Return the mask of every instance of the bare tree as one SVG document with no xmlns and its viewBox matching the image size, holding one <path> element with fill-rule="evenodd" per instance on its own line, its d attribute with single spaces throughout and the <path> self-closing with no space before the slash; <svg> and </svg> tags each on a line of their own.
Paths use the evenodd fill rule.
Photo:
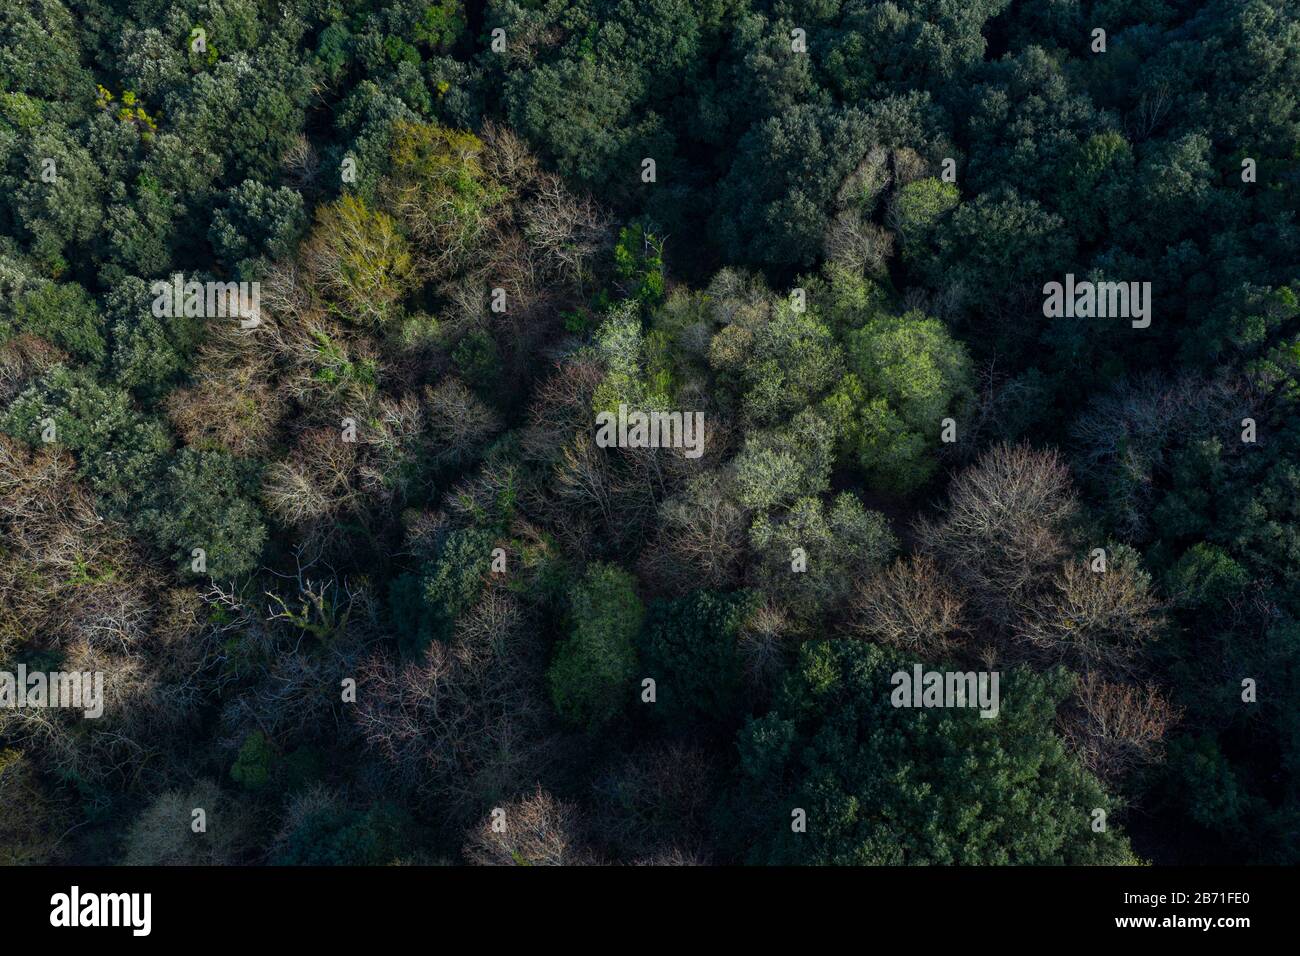
<svg viewBox="0 0 1300 956">
<path fill-rule="evenodd" d="M 736 501 L 725 472 L 711 471 L 692 479 L 681 493 L 664 501 L 658 512 L 660 527 L 656 538 L 644 553 L 641 565 L 644 576 L 666 590 L 684 593 L 697 587 L 718 588 L 731 586 L 738 582 L 746 543 L 749 515 Z"/>
<path fill-rule="evenodd" d="M 224 792 L 212 781 L 203 779 L 187 790 L 174 789 L 162 793 L 133 823 L 127 836 L 125 865 L 167 866 L 172 865 L 229 865 L 245 861 L 257 845 L 253 815 L 238 799 Z M 192 827 L 195 809 L 204 811 L 206 830 L 196 833 Z"/>
<path fill-rule="evenodd" d="M 546 174 L 538 180 L 534 196 L 523 209 L 524 233 L 530 245 L 540 257 L 542 267 L 548 275 L 573 284 L 579 295 L 583 295 L 591 273 L 590 260 L 610 244 L 611 228 L 606 214 L 589 196 L 577 197 L 567 191 L 558 176 Z"/>
<path fill-rule="evenodd" d="M 1107 508 L 1120 532 L 1133 539 L 1148 532 L 1148 517 L 1158 469 L 1165 464 L 1172 437 L 1179 434 L 1216 434 L 1227 440 L 1259 403 L 1245 382 L 1224 376 L 1211 381 L 1187 376 L 1172 381 L 1157 375 L 1147 375 L 1135 380 L 1125 381 L 1093 399 L 1072 427 L 1073 457 L 1082 479 L 1107 488 Z M 1225 440 L 1225 449 L 1234 443 Z"/>
<path fill-rule="evenodd" d="M 796 629 L 785 610 L 774 601 L 766 600 L 751 613 L 743 624 L 737 636 L 738 651 L 742 664 L 744 677 L 753 701 L 766 701 L 777 687 L 785 672 Z"/>
<path fill-rule="evenodd" d="M 484 147 L 481 157 L 483 170 L 490 179 L 505 186 L 513 195 L 518 196 L 540 176 L 540 168 L 536 158 L 521 139 L 510 130 L 491 121 L 485 121 L 480 137 Z"/>
<path fill-rule="evenodd" d="M 538 695 L 542 662 L 528 639 L 518 602 L 506 588 L 489 585 L 478 604 L 462 618 L 450 643 L 433 642 L 420 660 L 400 662 L 387 655 L 374 655 L 362 665 L 358 688 L 357 724 L 369 748 L 383 758 L 399 782 L 421 797 L 441 800 L 458 820 L 509 789 L 513 782 L 534 771 L 548 743 L 541 732 L 547 708 Z"/>
<path fill-rule="evenodd" d="M 719 769 L 704 748 L 686 741 L 648 746 L 623 759 L 600 775 L 594 785 L 596 814 L 593 823 L 593 843 L 598 837 L 602 848 L 621 859 L 655 854 L 667 845 L 693 854 L 702 854 L 710 843 L 712 796 L 719 782 Z"/>
<path fill-rule="evenodd" d="M 45 788 L 32 761 L 15 748 L 0 748 L 0 866 L 43 865 L 60 861 L 60 834 L 67 835 L 69 818 L 68 809 L 56 795 Z"/>
<path fill-rule="evenodd" d="M 222 714 L 223 747 L 233 753 L 251 731 L 260 730 L 274 746 L 279 741 L 300 741 L 323 737 L 346 741 L 352 732 L 342 704 L 342 680 L 359 678 L 362 660 L 379 637 L 377 610 L 367 587 L 339 576 L 319 558 L 305 559 L 306 548 L 294 549 L 295 569 L 288 573 L 275 572 L 276 586 L 257 594 L 234 594 L 213 587 L 208 600 L 219 606 L 241 640 L 240 682 L 230 687 Z M 217 637 L 213 643 L 224 646 L 225 640 Z"/>
<path fill-rule="evenodd" d="M 525 456 L 538 461 L 555 461 L 574 433 L 595 429 L 592 403 L 595 391 L 604 378 L 604 371 L 599 362 L 579 359 L 560 362 L 553 373 L 542 380 L 535 388 L 528 412 L 528 426 L 520 439 Z"/>
<path fill-rule="evenodd" d="M 132 654 L 146 635 L 152 615 L 150 594 L 159 584 L 158 572 L 143 558 L 120 523 L 102 519 L 89 493 L 74 480 L 75 462 L 68 454 L 45 448 L 33 451 L 6 436 L 0 436 L 0 539 L 6 543 L 0 554 L 0 656 L 39 634 L 54 647 L 78 639 Z"/>
<path fill-rule="evenodd" d="M 896 562 L 883 572 L 858 583 L 850 603 L 849 629 L 856 634 L 922 657 L 940 657 L 952 651 L 957 643 L 957 633 L 961 627 L 962 603 L 932 558 L 924 556 L 913 556 Z"/>
<path fill-rule="evenodd" d="M 427 388 L 424 397 L 427 413 L 429 434 L 433 444 L 436 460 L 450 467 L 459 467 L 479 453 L 484 446 L 502 427 L 498 415 L 457 379 L 447 378 L 434 387 Z"/>
<path fill-rule="evenodd" d="M 1016 624 L 1017 637 L 1055 660 L 1122 673 L 1130 669 L 1145 646 L 1158 637 L 1164 625 L 1161 604 L 1152 592 L 1148 575 L 1138 566 L 1137 556 L 1121 548 L 1111 555 L 1106 572 L 1092 570 L 1089 563 L 1080 560 L 1067 563 Z"/>
<path fill-rule="evenodd" d="M 1067 469 L 1056 452 L 1000 445 L 987 452 L 976 464 L 960 473 L 950 486 L 948 505 L 936 521 L 921 520 L 916 533 L 921 549 L 939 561 L 963 591 L 969 604 L 992 623 L 1010 624 L 1067 554 L 1066 533 L 1077 509 Z"/>
<path fill-rule="evenodd" d="M 1159 762 L 1163 758 L 1165 734 L 1181 719 L 1181 710 L 1169 702 L 1157 686 L 1107 682 L 1098 673 L 1090 671 L 1080 679 L 1076 690 L 1077 708 L 1063 721 L 1066 739 L 1088 768 L 1111 784 L 1117 784 L 1139 767 Z"/>
<path fill-rule="evenodd" d="M 493 809 L 481 823 L 467 834 L 464 855 L 472 864 L 484 866 L 550 866 L 585 865 L 594 862 L 577 841 L 578 816 L 576 807 L 566 802 L 558 800 L 539 786 L 532 794 Z"/>
<path fill-rule="evenodd" d="M 280 160 L 288 179 L 303 192 L 314 192 L 319 171 L 319 160 L 315 149 L 306 135 L 301 132 L 291 140 Z"/>
<path fill-rule="evenodd" d="M 882 276 L 886 271 L 888 261 L 894 252 L 894 236 L 891 232 L 865 218 L 857 209 L 846 209 L 837 213 L 828 226 L 823 241 L 823 248 L 827 259 L 854 275 Z"/>
<path fill-rule="evenodd" d="M 428 415 L 424 406 L 413 394 L 398 398 L 382 397 L 377 400 L 374 413 L 358 435 L 360 446 L 358 480 L 363 491 L 372 501 L 385 502 L 402 499 L 418 486 L 421 478 L 415 466 L 416 460 L 426 445 L 425 437 L 428 425 Z"/>
<path fill-rule="evenodd" d="M 1136 108 L 1125 117 L 1125 126 L 1131 140 L 1136 141 L 1145 140 L 1156 129 L 1167 114 L 1173 103 L 1173 99 L 1166 84 L 1162 83 L 1153 88 L 1143 91 Z"/>
<path fill-rule="evenodd" d="M 644 866 L 706 866 L 711 865 L 712 861 L 708 855 L 700 852 L 692 853 L 673 846 L 659 849 L 650 855 L 636 860 L 633 865 Z"/>
<path fill-rule="evenodd" d="M 192 372 L 192 385 L 169 392 L 164 405 L 168 417 L 187 444 L 197 446 L 216 444 L 238 456 L 254 456 L 266 453 L 279 422 L 287 410 L 287 404 L 274 388 L 272 361 L 251 336 L 240 333 L 234 323 L 220 326 L 200 350 Z"/>
<path fill-rule="evenodd" d="M 279 520 L 288 526 L 303 526 L 326 519 L 331 519 L 344 511 L 361 503 L 362 497 L 357 470 L 357 442 L 343 442 L 338 430 L 327 428 L 310 429 L 301 436 L 288 458 L 273 463 L 267 471 L 263 486 L 263 497 L 270 512 Z"/>
</svg>

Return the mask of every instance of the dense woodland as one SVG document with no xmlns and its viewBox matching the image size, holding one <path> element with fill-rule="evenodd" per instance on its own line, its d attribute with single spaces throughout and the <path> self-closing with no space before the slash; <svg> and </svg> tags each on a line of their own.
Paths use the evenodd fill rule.
<svg viewBox="0 0 1300 956">
<path fill-rule="evenodd" d="M 1300 2 L 1277 0 L 4 0 L 0 5 L 0 667 L 103 672 L 103 717 L 61 710 L 0 709 L 0 862 L 30 864 L 1023 864 L 1300 863 Z M 889 675 L 913 666 L 1001 672 L 1000 715 L 892 707 Z M 619 407 L 704 412 L 705 453 L 596 445 L 594 415 Z M 1043 285 L 1065 278 L 1151 282 L 1150 327 L 1119 318 L 1044 317 Z M 260 282 L 261 323 L 155 314 L 154 282 Z"/>
</svg>

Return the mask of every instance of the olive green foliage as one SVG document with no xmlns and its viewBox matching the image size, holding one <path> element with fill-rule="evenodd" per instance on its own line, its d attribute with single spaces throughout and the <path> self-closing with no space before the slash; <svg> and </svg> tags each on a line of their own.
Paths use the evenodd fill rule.
<svg viewBox="0 0 1300 956">
<path fill-rule="evenodd" d="M 270 779 L 274 753 L 264 733 L 256 731 L 246 737 L 230 770 L 232 780 L 249 790 L 255 791 L 266 787 Z"/>
<path fill-rule="evenodd" d="M 952 419 L 954 438 L 974 402 L 971 365 L 964 346 L 953 339 L 942 323 L 912 311 L 900 317 L 874 319 L 848 335 L 848 361 L 855 375 L 843 382 L 835 400 L 848 406 L 848 443 L 870 481 L 889 490 L 905 493 L 920 487 L 933 473 L 937 463 L 932 451 L 947 419 Z"/>
<path fill-rule="evenodd" d="M 321 209 L 314 229 L 309 264 L 317 280 L 336 311 L 347 320 L 360 323 L 384 323 L 393 317 L 398 302 L 404 296 L 413 263 L 406 242 L 392 217 L 381 210 L 372 209 L 359 197 L 346 195 L 336 203 Z"/>
</svg>

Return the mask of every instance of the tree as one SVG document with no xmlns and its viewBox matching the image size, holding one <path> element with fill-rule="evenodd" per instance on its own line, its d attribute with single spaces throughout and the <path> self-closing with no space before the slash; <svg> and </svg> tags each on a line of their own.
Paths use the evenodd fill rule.
<svg viewBox="0 0 1300 956">
<path fill-rule="evenodd" d="M 132 275 L 118 281 L 104 298 L 105 321 L 112 334 L 111 367 L 114 383 L 130 389 L 145 402 L 154 402 L 170 388 L 182 374 L 209 325 L 203 318 L 175 314 L 168 317 L 154 316 L 152 306 L 155 296 L 146 282 Z"/>
<path fill-rule="evenodd" d="M 751 847 L 745 857 L 750 863 L 866 865 L 933 864 L 1114 864 L 1135 862 L 1127 843 L 1112 820 L 1103 833 L 1092 829 L 1093 809 L 1113 810 L 1112 802 L 1095 779 L 1071 757 L 1053 731 L 1056 710 L 1069 685 L 1061 675 L 1039 676 L 1023 670 L 1003 675 L 999 716 L 986 720 L 970 707 L 921 712 L 891 705 L 891 673 L 912 667 L 906 659 L 859 641 L 814 640 L 805 644 L 773 711 L 750 720 L 739 738 L 742 778 L 732 819 L 737 845 Z M 805 811 L 807 832 L 793 832 L 792 813 L 796 808 Z"/>
<path fill-rule="evenodd" d="M 755 596 L 744 592 L 724 593 L 697 590 L 688 596 L 672 601 L 654 602 L 648 612 L 640 642 L 645 670 L 656 682 L 655 716 L 661 716 L 680 730 L 731 720 L 740 701 L 741 661 L 738 651 L 738 633 L 755 604 Z"/>
<path fill-rule="evenodd" d="M 785 427 L 750 432 L 744 446 L 733 462 L 738 500 L 745 508 L 763 510 L 791 504 L 798 498 L 815 496 L 828 488 L 834 458 L 835 428 L 814 411 L 806 409 L 798 413 Z"/>
<path fill-rule="evenodd" d="M 36 335 L 65 350 L 87 365 L 96 366 L 105 360 L 107 352 L 103 331 L 103 319 L 94 303 L 81 286 L 74 283 L 43 282 L 16 297 L 11 317 L 0 318 L 0 341 L 24 332 Z"/>
<path fill-rule="evenodd" d="M 847 624 L 852 632 L 895 649 L 911 653 L 924 660 L 934 660 L 949 655 L 957 643 L 957 636 L 962 626 L 962 601 L 932 558 L 914 554 L 911 558 L 898 560 L 882 573 L 868 576 L 859 581 L 850 600 L 851 615 Z"/>
<path fill-rule="evenodd" d="M 628 121 L 637 87 L 631 65 L 598 61 L 591 57 L 575 57 L 517 72 L 510 78 L 506 93 L 511 124 L 554 160 L 559 171 L 598 186 L 613 186 L 620 159 L 627 190 L 640 170 L 627 148 L 636 124 Z"/>
<path fill-rule="evenodd" d="M 569 803 L 558 800 L 538 786 L 534 793 L 495 809 L 476 827 L 468 833 L 463 853 L 470 863 L 481 866 L 573 866 L 589 862 L 588 853 L 577 842 L 578 820 L 576 807 Z"/>
<path fill-rule="evenodd" d="M 726 254 L 733 259 L 780 267 L 807 266 L 813 261 L 828 223 L 827 203 L 854 164 L 866 153 L 871 130 L 869 118 L 858 110 L 840 110 L 825 106 L 799 104 L 756 125 L 737 142 L 735 163 L 718 187 L 718 205 L 712 221 L 712 231 Z"/>
<path fill-rule="evenodd" d="M 62 826 L 65 810 L 42 784 L 32 762 L 21 752 L 15 749 L 0 749 L 0 866 L 45 865 L 58 857 L 58 836 L 56 832 Z"/>
<path fill-rule="evenodd" d="M 1067 470 L 1058 453 L 999 444 L 955 478 L 950 486 L 947 506 L 937 519 L 920 521 L 917 530 L 922 549 L 938 558 L 983 616 L 1004 624 L 1020 613 L 1067 553 L 1067 535 L 1078 508 Z"/>
<path fill-rule="evenodd" d="M 160 494 L 141 514 L 140 523 L 170 557 L 183 577 L 211 577 L 229 580 L 257 569 L 267 534 L 260 510 L 255 502 L 256 479 L 253 468 L 223 451 L 197 451 L 183 448 L 165 473 Z M 195 570 L 193 549 L 205 551 L 205 569 Z"/>
<path fill-rule="evenodd" d="M 1147 644 L 1159 638 L 1164 626 L 1159 601 L 1152 593 L 1150 576 L 1142 569 L 1138 555 L 1131 549 L 1123 546 L 1108 549 L 1106 570 L 1100 573 L 1081 560 L 1068 562 L 1016 626 L 1020 638 L 1051 657 L 1078 667 L 1122 673 L 1133 667 Z"/>
<path fill-rule="evenodd" d="M 90 243 L 104 219 L 104 176 L 94 157 L 78 136 L 59 123 L 47 123 L 27 138 L 23 158 L 24 173 L 21 178 L 10 178 L 12 212 L 25 235 L 33 258 L 41 264 L 46 274 L 57 278 L 67 271 L 78 250 Z"/>
<path fill-rule="evenodd" d="M 636 675 L 636 653 L 634 640 L 640 628 L 644 611 L 634 589 L 634 578 L 614 565 L 597 563 L 590 566 L 582 579 L 570 589 L 570 631 L 557 645 L 546 677 L 557 712 L 567 721 L 590 731 L 598 731 L 618 716 L 631 701 L 633 679 Z"/>
<path fill-rule="evenodd" d="M 542 728 L 550 713 L 542 694 L 543 661 L 524 619 L 524 609 L 504 587 L 489 587 L 475 605 L 462 614 L 448 642 L 433 641 L 420 656 L 400 662 L 391 654 L 376 653 L 362 664 L 358 681 L 358 725 L 369 749 L 381 757 L 405 792 L 437 801 L 461 827 L 480 814 L 486 802 L 506 800 L 517 791 L 518 781 L 536 774 L 545 762 L 549 747 Z"/>
<path fill-rule="evenodd" d="M 275 754 L 269 741 L 264 733 L 259 730 L 251 733 L 246 737 L 230 770 L 230 778 L 252 792 L 265 788 L 271 777 L 272 765 Z"/>
<path fill-rule="evenodd" d="M 253 830 L 253 820 L 248 808 L 222 791 L 212 781 L 202 780 L 187 790 L 170 790 L 159 795 L 132 823 L 126 838 L 127 845 L 124 862 L 131 866 L 230 865 L 245 861 L 257 845 Z M 196 832 L 193 828 L 195 810 L 203 810 L 205 830 Z"/>
<path fill-rule="evenodd" d="M 710 349 L 711 364 L 718 369 L 736 373 L 744 390 L 742 405 L 746 421 L 759 426 L 780 424 L 822 396 L 843 374 L 843 354 L 830 329 L 813 310 L 796 311 L 789 302 L 778 302 L 759 309 L 740 311 L 735 320 L 716 335 Z"/>
<path fill-rule="evenodd" d="M 888 215 L 889 224 L 905 243 L 923 238 L 935 226 L 939 219 L 958 205 L 959 192 L 955 185 L 931 177 L 910 182 L 903 186 L 893 195 Z"/>
<path fill-rule="evenodd" d="M 406 293 L 412 270 L 412 259 L 406 243 L 393 219 L 386 212 L 370 209 L 362 199 L 349 194 L 320 210 L 310 239 L 303 253 L 305 265 L 317 285 L 346 320 L 364 325 L 381 325 L 393 317 L 398 303 Z"/>
<path fill-rule="evenodd" d="M 39 442 L 52 421 L 54 441 L 73 452 L 78 461 L 78 476 L 87 479 L 96 494 L 119 513 L 130 513 L 149 493 L 160 474 L 172 441 L 160 422 L 139 412 L 126 391 L 109 386 L 100 386 L 88 372 L 55 366 L 14 400 L 0 422 L 0 429 L 31 443 Z"/>
<path fill-rule="evenodd" d="M 461 0 L 438 0 L 425 6 L 423 15 L 415 27 L 414 36 L 417 41 L 423 42 L 435 49 L 446 49 L 456 43 L 467 26 L 465 14 Z"/>
<path fill-rule="evenodd" d="M 394 126 L 390 171 L 379 189 L 388 207 L 403 225 L 416 247 L 415 261 L 419 273 L 424 277 L 443 278 L 462 268 L 475 251 L 490 224 L 495 208 L 504 199 L 504 190 L 486 177 L 481 159 L 485 144 L 471 133 L 446 129 L 435 125 L 398 121 Z"/>
<path fill-rule="evenodd" d="M 214 211 L 209 238 L 218 257 L 240 280 L 259 282 L 268 262 L 288 258 L 293 255 L 307 224 L 302 195 L 289 187 L 272 188 L 250 178 L 226 193 L 227 205 Z"/>
<path fill-rule="evenodd" d="M 427 564 L 418 578 L 419 594 L 414 607 L 402 605 L 404 611 L 399 618 L 402 649 L 411 654 L 419 654 L 433 640 L 445 642 L 450 638 L 458 617 L 475 603 L 482 592 L 491 561 L 495 541 L 492 533 L 473 528 L 450 531 L 440 546 L 434 559 Z"/>
<path fill-rule="evenodd" d="M 1062 217 L 1046 210 L 1037 201 L 1025 198 L 1010 186 L 993 193 L 983 193 L 954 210 L 943 229 L 936 234 L 937 242 L 918 263 L 918 267 L 936 287 L 951 289 L 958 301 L 974 314 L 1019 315 L 1017 303 L 1038 291 L 1048 275 L 1055 275 L 1070 258 L 1075 245 Z"/>
<path fill-rule="evenodd" d="M 750 571 L 753 584 L 775 599 L 804 622 L 811 622 L 836 609 L 847 598 L 854 578 L 868 576 L 880 569 L 898 544 L 882 514 L 866 510 L 854 495 L 840 492 L 826 508 L 819 497 L 798 498 L 785 513 L 757 515 L 750 529 L 750 546 L 755 558 Z"/>
<path fill-rule="evenodd" d="M 942 323 L 914 311 L 899 317 L 877 317 L 848 335 L 848 361 L 855 377 L 844 382 L 833 402 L 846 404 L 848 444 L 870 482 L 884 490 L 904 494 L 916 490 L 934 474 L 945 419 L 951 418 L 959 429 L 964 422 L 973 399 L 971 365 L 964 346 L 952 338 Z"/>
<path fill-rule="evenodd" d="M 392 863 L 407 845 L 405 837 L 409 824 L 406 814 L 394 805 L 382 804 L 363 810 L 330 804 L 303 814 L 294 829 L 285 835 L 278 851 L 271 859 L 274 866 L 378 866 Z"/>
<path fill-rule="evenodd" d="M 4 52 L 0 59 L 0 88 L 40 95 L 52 100 L 70 100 L 78 89 L 92 89 L 93 80 L 81 63 L 81 46 L 73 15 L 64 4 L 55 0 L 39 0 L 39 2 L 6 8 L 0 16 L 0 47 Z"/>
</svg>

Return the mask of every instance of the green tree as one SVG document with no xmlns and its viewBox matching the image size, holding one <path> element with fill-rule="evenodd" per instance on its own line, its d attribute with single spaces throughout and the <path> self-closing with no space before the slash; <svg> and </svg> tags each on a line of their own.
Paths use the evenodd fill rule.
<svg viewBox="0 0 1300 956">
<path fill-rule="evenodd" d="M 818 495 L 829 487 L 837 434 L 833 425 L 813 410 L 804 410 L 795 416 L 787 426 L 751 432 L 734 462 L 737 496 L 745 507 L 760 511 L 792 503 L 797 498 Z"/>
<path fill-rule="evenodd" d="M 856 377 L 845 381 L 835 399 L 848 413 L 848 444 L 871 483 L 890 492 L 907 493 L 923 485 L 935 471 L 944 418 L 962 422 L 973 400 L 971 363 L 962 344 L 953 338 L 942 323 L 914 311 L 900 317 L 875 318 L 848 336 L 848 362 Z"/>
<path fill-rule="evenodd" d="M 960 194 L 956 186 L 932 177 L 912 181 L 901 187 L 893 198 L 890 211 L 890 223 L 907 242 L 924 239 L 942 217 L 958 205 Z"/>
<path fill-rule="evenodd" d="M 418 655 L 434 640 L 447 641 L 451 638 L 457 618 L 468 610 L 481 595 L 490 566 L 495 542 L 492 533 L 479 529 L 469 528 L 451 531 L 442 542 L 434 559 L 429 562 L 418 577 L 404 577 L 394 584 L 393 598 L 402 648 L 407 654 Z"/>
<path fill-rule="evenodd" d="M 853 580 L 882 568 L 898 545 L 883 515 L 865 509 L 853 494 L 839 493 L 828 510 L 819 497 L 798 498 L 787 511 L 777 514 L 759 514 L 750 530 L 750 544 L 756 558 L 750 572 L 756 584 L 804 619 L 812 619 L 832 609 L 846 597 Z"/>
<path fill-rule="evenodd" d="M 377 866 L 390 864 L 401 855 L 408 845 L 409 820 L 405 812 L 394 806 L 385 804 L 363 811 L 336 806 L 326 806 L 305 814 L 289 834 L 272 860 L 274 865 L 301 866 Z"/>
<path fill-rule="evenodd" d="M 738 632 L 757 601 L 754 595 L 744 592 L 727 593 L 696 591 L 680 600 L 653 602 L 648 611 L 641 640 L 646 674 L 656 680 L 655 716 L 661 716 L 682 730 L 732 719 L 740 703 L 741 665 L 737 647 Z"/>
<path fill-rule="evenodd" d="M 1075 865 L 1132 863 L 1133 855 L 1112 818 L 1102 833 L 1092 829 L 1094 808 L 1112 812 L 1114 803 L 1068 752 L 1053 731 L 1056 708 L 1069 689 L 1063 674 L 1040 676 L 1024 670 L 1002 675 L 999 715 L 987 720 L 974 708 L 916 710 L 892 706 L 892 673 L 911 670 L 912 663 L 868 643 L 851 640 L 819 640 L 805 643 L 774 709 L 762 718 L 751 719 L 739 737 L 742 778 L 730 824 L 740 846 L 750 846 L 747 858 L 751 863 L 880 865 L 945 864 Z M 793 832 L 792 810 L 805 810 L 807 832 Z"/>
<path fill-rule="evenodd" d="M 230 775 L 233 780 L 249 790 L 255 791 L 263 789 L 270 779 L 274 751 L 264 733 L 259 729 L 247 735 L 230 770 Z"/>
<path fill-rule="evenodd" d="M 0 342 L 18 332 L 36 335 L 66 350 L 83 363 L 93 366 L 100 364 L 106 356 L 107 348 L 103 332 L 103 320 L 94 302 L 81 286 L 74 283 L 43 282 L 16 297 L 10 318 L 0 315 Z"/>
<path fill-rule="evenodd" d="M 0 421 L 1 430 L 36 445 L 49 433 L 54 443 L 71 450 L 78 460 L 78 476 L 87 479 L 95 492 L 119 514 L 133 514 L 143 499 L 148 501 L 172 443 L 169 434 L 160 422 L 139 412 L 126 391 L 99 385 L 87 371 L 76 371 L 59 364 L 18 395 Z"/>
<path fill-rule="evenodd" d="M 321 209 L 310 240 L 305 250 L 305 262 L 318 286 L 330 299 L 334 310 L 350 321 L 364 325 L 382 325 L 396 314 L 398 304 L 408 291 L 412 270 L 412 259 L 406 242 L 392 217 L 381 211 L 372 209 L 360 198 L 349 194 Z"/>
<path fill-rule="evenodd" d="M 570 589 L 570 631 L 557 645 L 547 674 L 552 700 L 557 710 L 566 721 L 594 732 L 603 728 L 622 712 L 630 700 L 636 669 L 635 639 L 641 625 L 644 609 L 635 591 L 633 577 L 613 564 L 590 565 L 582 579 Z"/>
<path fill-rule="evenodd" d="M 208 237 L 220 261 L 242 281 L 258 281 L 271 263 L 291 257 L 307 225 L 302 195 L 289 187 L 272 188 L 254 180 L 248 180 L 226 193 L 227 205 L 214 211 Z"/>
<path fill-rule="evenodd" d="M 174 562 L 182 577 L 202 576 L 228 580 L 257 569 L 267 534 L 261 510 L 254 497 L 256 490 L 256 470 L 250 464 L 220 450 L 198 451 L 185 447 L 167 469 L 161 487 L 152 504 L 141 512 L 138 524 L 147 531 Z M 205 551 L 206 571 L 193 571 L 193 549 Z"/>
</svg>

